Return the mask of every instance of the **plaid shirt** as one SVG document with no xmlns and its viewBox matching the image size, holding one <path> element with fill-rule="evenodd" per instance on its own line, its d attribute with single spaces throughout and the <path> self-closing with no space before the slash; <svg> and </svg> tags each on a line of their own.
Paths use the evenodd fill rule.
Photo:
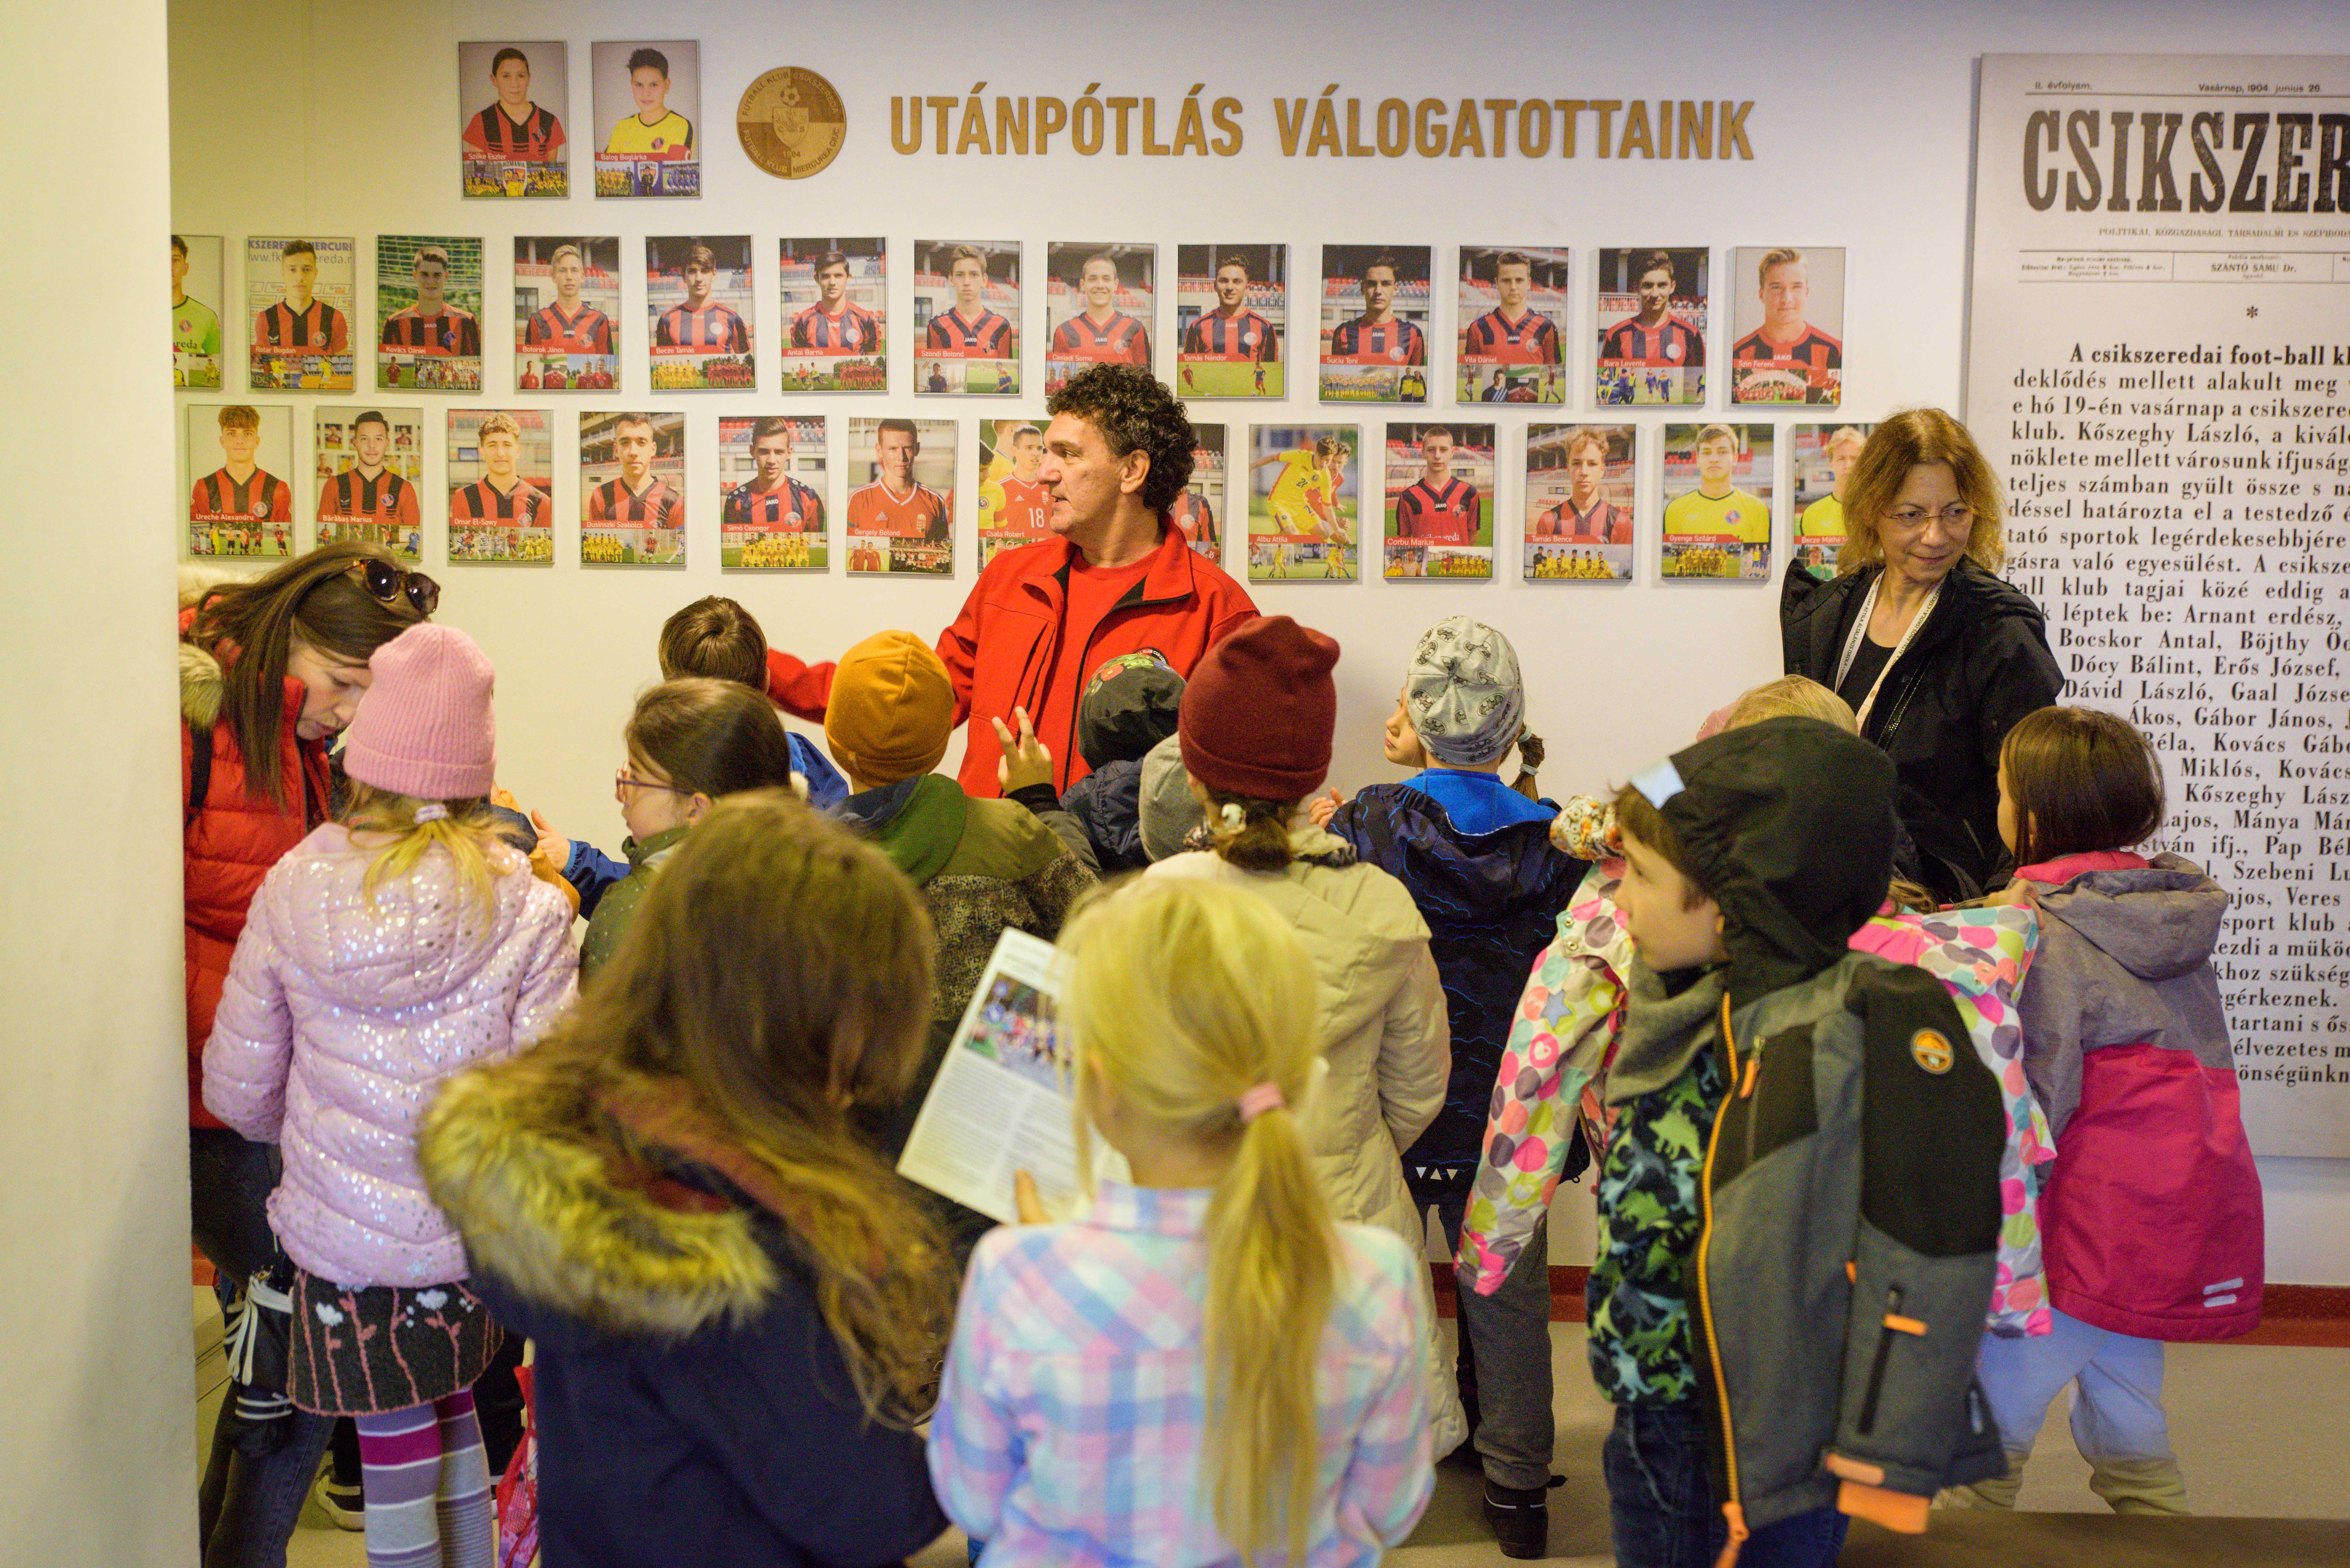
<svg viewBox="0 0 2350 1568">
<path fill-rule="evenodd" d="M 1150 1563 L 1156 1568 L 1196 1568 L 1241 1561 L 1216 1527 L 1201 1483 L 1207 1382 L 1201 1323 L 1207 1269 L 1202 1235 L 1211 1192 L 1139 1189 L 1104 1182 L 1090 1216 L 1064 1224 L 999 1228 L 981 1241 L 971 1267 L 928 1447 L 933 1486 L 949 1517 L 985 1546 L 985 1565 Z M 1426 1323 L 1412 1271 L 1420 1266 L 1398 1237 L 1367 1226 L 1341 1225 L 1346 1257 L 1322 1340 L 1314 1443 L 1317 1484 L 1304 1565 L 1374 1564 L 1417 1523 L 1432 1490 L 1425 1374 Z"/>
</svg>

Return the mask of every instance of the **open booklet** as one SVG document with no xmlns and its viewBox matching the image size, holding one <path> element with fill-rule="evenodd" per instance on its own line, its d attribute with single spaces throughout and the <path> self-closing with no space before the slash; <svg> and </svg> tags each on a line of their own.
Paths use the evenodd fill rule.
<svg viewBox="0 0 2350 1568">
<path fill-rule="evenodd" d="M 1079 1187 L 1073 1130 L 1071 1067 L 1060 1048 L 1055 1024 L 1057 1000 L 1067 973 L 1067 961 L 1053 945 L 1016 929 L 1006 929 L 993 950 L 918 1116 L 897 1168 L 908 1179 L 993 1219 L 1015 1224 L 1014 1171 L 1025 1169 L 1034 1177 L 1046 1210 L 1057 1219 L 1076 1215 L 1087 1200 Z M 1095 1174 L 1120 1181 L 1128 1176 L 1123 1158 L 1097 1138 L 1092 1146 Z"/>
</svg>

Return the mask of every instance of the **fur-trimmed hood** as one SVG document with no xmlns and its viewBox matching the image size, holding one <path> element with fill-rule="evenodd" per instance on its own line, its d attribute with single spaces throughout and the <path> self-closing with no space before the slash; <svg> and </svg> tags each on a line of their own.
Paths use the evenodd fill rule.
<svg viewBox="0 0 2350 1568">
<path fill-rule="evenodd" d="M 461 1230 L 475 1270 L 495 1275 L 526 1305 L 548 1309 L 509 1325 L 539 1341 L 594 1330 L 681 1336 L 723 1322 L 741 1322 L 764 1309 L 775 1294 L 779 1278 L 773 1229 L 760 1210 L 777 1206 L 765 1178 L 674 1089 L 639 1079 L 585 1106 L 526 1057 L 452 1078 L 420 1128 L 419 1158 L 429 1190 Z M 620 1145 L 623 1126 L 640 1141 L 674 1153 L 693 1181 L 634 1162 Z M 743 1204 L 720 1193 L 728 1187 L 752 1200 Z"/>
<path fill-rule="evenodd" d="M 224 686 L 224 674 L 221 663 L 212 653 L 192 642 L 182 640 L 179 645 L 181 710 L 183 722 L 196 730 L 208 729 L 219 716 Z"/>
</svg>

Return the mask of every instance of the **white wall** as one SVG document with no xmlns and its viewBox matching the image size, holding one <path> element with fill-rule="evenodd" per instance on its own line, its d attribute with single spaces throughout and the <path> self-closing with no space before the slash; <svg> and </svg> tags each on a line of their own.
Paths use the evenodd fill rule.
<svg viewBox="0 0 2350 1568">
<path fill-rule="evenodd" d="M 0 1563 L 161 1564 L 194 1562 L 193 1464 L 179 863 L 171 823 L 177 785 L 169 398 L 155 346 L 169 192 L 166 45 L 162 0 L 130 0 L 110 12 L 102 109 L 84 71 L 35 70 L 1 111 L 10 146 L 45 150 L 18 163 L 0 256 L 0 469 L 19 478 L 0 493 L 0 579 L 7 587 L 0 655 L 14 674 L 0 689 L 0 797 L 9 801 L 14 844 L 0 888 L 0 1029 L 11 1082 L 0 1104 L 0 1269 L 13 1283 L 0 1320 L 0 1380 L 15 1407 L 0 1438 Z M 11 14 L 10 42 L 28 61 L 88 58 L 88 19 L 65 10 Z M 88 191 L 100 179 L 111 217 L 97 218 Z"/>
<path fill-rule="evenodd" d="M 705 196 L 696 202 L 466 202 L 456 197 L 454 44 L 459 37 L 565 38 L 572 46 L 574 187 L 585 191 L 586 46 L 641 26 L 642 8 L 611 4 L 417 7 L 392 27 L 380 7 L 345 0 L 184 0 L 172 8 L 173 223 L 185 231 L 359 234 L 363 275 L 374 232 L 483 234 L 495 298 L 510 235 L 572 230 L 622 235 L 624 273 L 644 234 L 753 232 L 764 266 L 779 234 L 885 232 L 893 241 L 893 384 L 908 388 L 910 241 L 960 232 L 1021 236 L 1033 285 L 1050 239 L 1155 240 L 1164 273 L 1180 241 L 1283 239 L 1309 278 L 1322 241 L 1435 243 L 1440 278 L 1457 243 L 1713 245 L 1719 318 L 1726 320 L 1728 247 L 1783 242 L 1846 247 L 1846 413 L 1862 419 L 1920 401 L 1953 405 L 1960 395 L 1973 61 L 1980 53 L 2035 50 L 2339 51 L 2350 48 L 2350 11 L 2328 0 L 2220 9 L 2172 0 L 2073 10 L 2014 1 L 1929 10 L 1814 0 L 1733 16 L 1715 5 L 1551 6 L 1513 12 L 1366 0 L 1346 8 L 1169 4 L 1109 12 L 1061 0 L 992 9 L 904 3 L 802 27 L 769 5 L 693 4 L 664 13 L 663 31 L 701 37 Z M 448 585 L 442 617 L 475 634 L 501 667 L 504 782 L 566 827 L 615 847 L 621 833 L 607 784 L 630 697 L 651 675 L 653 634 L 669 611 L 705 592 L 730 592 L 754 609 L 775 644 L 822 658 L 887 625 L 930 634 L 949 621 L 971 582 L 968 508 L 957 581 L 915 583 L 720 574 L 712 493 L 718 412 L 774 406 L 962 418 L 967 493 L 973 420 L 1042 401 L 918 400 L 901 391 L 885 399 L 664 396 L 690 411 L 691 569 L 443 569 L 439 532 L 428 529 L 428 563 Z M 1686 740 L 1705 712 L 1780 668 L 1771 589 L 1661 585 L 1645 540 L 1638 584 L 1625 588 L 1520 583 L 1262 587 L 1259 605 L 1328 629 L 1346 648 L 1336 781 L 1345 788 L 1383 776 L 1376 733 L 1418 629 L 1444 613 L 1473 612 L 1510 633 L 1529 670 L 1531 722 L 1551 742 L 1550 792 L 1596 789 Z M 1752 162 L 1283 159 L 1270 100 L 1336 83 L 1345 95 L 1752 98 Z M 1246 150 L 1233 160 L 899 157 L 889 148 L 889 97 L 901 93 L 1081 94 L 1094 71 L 1107 93 L 1151 93 L 1171 107 L 1196 80 L 1245 100 Z M 786 184 L 753 170 L 733 141 L 733 107 L 753 77 L 787 62 L 828 77 L 849 106 L 849 143 L 825 174 Z M 2280 1278 L 2350 1282 L 2350 1167 L 2271 1161 L 2274 1265 Z M 609 408 L 646 397 L 645 369 L 631 359 L 617 396 L 546 401 Z M 571 548 L 577 494 L 557 462 L 557 556 Z M 1039 386 L 1042 290 L 1028 290 L 1028 385 Z M 492 311 L 489 384 L 510 387 L 508 338 Z M 754 324 L 769 357 L 781 323 L 765 272 Z M 1270 415 L 1243 403 L 1200 403 L 1194 416 L 1243 425 Z M 1290 414 L 1378 424 L 1387 410 L 1322 410 L 1298 397 Z M 1591 294 L 1578 282 L 1576 363 L 1588 367 Z M 622 325 L 641 342 L 641 281 L 623 291 Z M 1514 444 L 1503 435 L 1503 515 L 1515 504 Z M 1441 286 L 1433 337 L 1450 344 L 1451 306 Z M 436 409 L 452 399 L 386 395 Z M 835 475 L 849 455 L 836 426 Z M 574 426 L 558 415 L 558 460 Z"/>
</svg>

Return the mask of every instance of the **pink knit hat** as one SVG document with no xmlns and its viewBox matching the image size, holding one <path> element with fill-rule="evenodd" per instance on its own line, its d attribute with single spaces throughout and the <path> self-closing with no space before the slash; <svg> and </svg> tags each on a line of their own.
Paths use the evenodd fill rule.
<svg viewBox="0 0 2350 1568">
<path fill-rule="evenodd" d="M 494 668 L 476 644 L 463 632 L 443 625 L 418 624 L 377 649 L 369 662 L 374 678 L 345 734 L 344 766 L 348 777 L 376 788 L 426 801 L 461 800 L 489 795 L 494 784 Z"/>
</svg>

